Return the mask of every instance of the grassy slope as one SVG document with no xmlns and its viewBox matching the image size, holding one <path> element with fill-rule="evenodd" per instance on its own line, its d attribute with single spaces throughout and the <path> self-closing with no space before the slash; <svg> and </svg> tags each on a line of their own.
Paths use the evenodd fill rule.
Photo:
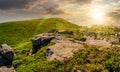
<svg viewBox="0 0 120 72">
<path fill-rule="evenodd" d="M 52 29 L 57 29 L 59 30 L 68 28 L 69 29 L 78 28 L 78 26 L 72 24 L 62 19 L 56 18 L 54 18 L 52 19 L 35 20 L 23 21 L 13 22 L 9 22 L 0 24 L 0 44 L 6 43 L 12 46 L 16 46 L 16 44 L 22 43 L 28 41 L 36 34 L 47 32 Z"/>
<path fill-rule="evenodd" d="M 26 52 L 32 48 L 31 45 L 30 40 L 34 35 L 47 32 L 52 29 L 56 29 L 60 30 L 65 29 L 71 29 L 73 30 L 79 28 L 79 27 L 68 22 L 62 19 L 57 18 L 51 18 L 53 19 L 35 20 L 26 21 L 12 22 L 4 23 L 0 24 L 0 44 L 4 43 L 8 43 L 11 47 L 12 46 L 16 54 L 15 55 L 14 61 L 13 64 L 16 69 L 17 72 L 74 72 L 74 70 L 80 70 L 83 72 L 111 72 L 109 71 L 114 72 L 112 71 L 118 72 L 118 70 L 120 70 L 119 66 L 120 62 L 120 54 L 109 50 L 105 50 L 101 51 L 99 50 L 95 47 L 85 47 L 85 50 L 81 51 L 78 53 L 72 58 L 64 63 L 62 63 L 56 60 L 52 61 L 47 61 L 44 55 L 45 50 L 47 47 L 48 46 L 44 47 L 38 51 L 35 55 L 27 56 L 26 57 Z M 98 27 L 93 27 L 92 29 L 88 29 L 83 27 L 83 29 L 88 30 L 88 31 L 91 30 L 95 31 L 99 29 L 97 28 L 101 28 L 98 30 L 103 31 L 112 32 L 113 32 L 113 29 L 109 28 L 104 28 L 104 31 L 103 30 L 103 28 Z M 78 38 L 83 35 L 79 34 L 76 34 L 79 36 L 77 36 Z M 52 45 L 55 43 L 52 43 L 48 45 Z"/>
</svg>

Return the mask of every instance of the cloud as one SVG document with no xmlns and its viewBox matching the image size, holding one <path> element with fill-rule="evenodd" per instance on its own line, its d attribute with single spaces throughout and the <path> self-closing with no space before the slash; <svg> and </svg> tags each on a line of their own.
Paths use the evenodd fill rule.
<svg viewBox="0 0 120 72">
<path fill-rule="evenodd" d="M 55 4 L 55 1 L 57 5 L 59 5 L 59 2 L 77 3 L 77 4 L 86 4 L 86 3 L 90 3 L 92 0 L 0 0 L 0 8 L 1 10 L 11 10 L 11 9 L 32 9 L 34 7 L 38 6 L 42 4 L 42 5 L 46 5 L 47 7 L 49 7 L 49 5 L 52 5 L 52 4 L 54 5 Z M 48 5 L 46 5 L 47 3 Z M 44 3 L 45 3 L 45 4 Z M 49 3 L 49 4 L 48 3 Z"/>
<path fill-rule="evenodd" d="M 120 24 L 120 9 L 115 9 L 115 10 L 108 13 L 109 22 L 108 20 L 107 23 L 108 24 L 112 24 L 116 25 Z"/>
<path fill-rule="evenodd" d="M 110 15 L 116 18 L 120 18 L 120 8 L 119 8 L 114 11 L 110 13 Z"/>
<path fill-rule="evenodd" d="M 18 9 L 16 10 L 23 9 L 27 10 L 30 11 L 28 10 L 32 11 L 33 8 L 38 8 L 41 12 L 46 14 L 50 13 L 53 14 L 57 14 L 62 13 L 62 10 L 58 10 L 57 8 L 59 7 L 59 3 L 58 5 L 54 0 L 0 0 L 0 10 L 14 10 Z"/>
<path fill-rule="evenodd" d="M 118 9 L 116 9 L 117 14 L 120 14 L 120 8 Z"/>
<path fill-rule="evenodd" d="M 52 15 L 65 14 L 65 15 L 70 15 L 71 11 L 73 8 L 76 10 L 77 9 L 76 6 L 77 5 L 77 8 L 80 3 L 82 7 L 83 4 L 90 4 L 93 0 L 47 0 L 45 3 L 40 5 L 41 8 L 43 9 L 44 13 L 46 13 L 46 14 L 52 14 Z M 72 8 L 71 8 L 71 5 L 72 5 Z M 76 12 L 75 10 L 74 12 Z M 39 7 L 39 6 L 36 6 Z M 69 11 L 69 12 L 68 12 Z M 73 12 L 73 11 L 72 11 Z"/>
<path fill-rule="evenodd" d="M 109 17 L 110 17 L 115 20 L 119 20 L 120 18 L 120 14 L 119 14 L 116 12 L 111 12 L 110 14 L 109 12 Z"/>
<path fill-rule="evenodd" d="M 42 11 L 46 11 L 46 13 L 50 13 L 60 7 L 59 6 L 56 2 L 55 2 L 52 0 L 51 1 L 49 0 L 43 4 L 37 7 L 40 7 L 44 10 Z"/>
<path fill-rule="evenodd" d="M 1 10 L 5 10 L 18 9 L 27 9 L 33 7 L 46 1 L 47 0 L 0 0 L 0 8 Z"/>
<path fill-rule="evenodd" d="M 92 2 L 94 0 L 56 0 L 59 1 L 63 1 L 75 4 L 87 4 Z"/>
</svg>

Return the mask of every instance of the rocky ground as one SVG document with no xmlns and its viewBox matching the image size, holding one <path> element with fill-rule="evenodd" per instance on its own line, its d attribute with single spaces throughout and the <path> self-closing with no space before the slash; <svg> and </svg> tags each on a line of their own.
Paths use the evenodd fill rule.
<svg viewBox="0 0 120 72">
<path fill-rule="evenodd" d="M 77 40 L 73 39 L 75 38 L 69 37 L 68 37 L 60 35 L 61 34 L 66 34 L 64 33 L 71 35 L 73 35 L 73 32 L 66 30 L 68 31 L 62 30 L 62 32 L 61 30 L 59 35 L 59 32 L 57 33 L 56 34 L 52 33 L 47 33 L 38 35 L 33 39 L 32 40 L 33 46 L 33 50 L 36 51 L 39 49 L 35 50 L 38 47 L 39 48 L 48 44 L 51 42 L 55 43 L 54 45 L 50 46 L 46 49 L 46 57 L 48 60 L 52 60 L 56 59 L 62 61 L 66 60 L 64 59 L 69 59 L 71 57 L 80 50 L 85 48 L 84 45 L 85 44 L 89 46 L 95 46 L 99 47 L 99 49 L 107 48 L 112 49 L 117 46 L 117 49 L 119 50 L 116 51 L 120 53 L 120 48 L 119 48 L 118 47 L 120 47 L 120 46 L 120 45 L 116 45 L 113 43 L 118 42 L 119 42 L 119 39 L 114 37 L 108 39 L 108 38 L 103 37 L 100 35 L 94 36 L 96 35 L 92 35 L 88 34 L 91 32 L 84 34 L 85 41 L 84 39 L 83 41 Z"/>
</svg>

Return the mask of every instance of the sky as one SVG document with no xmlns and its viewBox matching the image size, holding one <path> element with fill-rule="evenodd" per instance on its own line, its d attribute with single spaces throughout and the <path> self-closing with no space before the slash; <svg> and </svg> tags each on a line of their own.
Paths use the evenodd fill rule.
<svg viewBox="0 0 120 72">
<path fill-rule="evenodd" d="M 16 21 L 21 20 L 37 19 L 44 18 L 62 18 L 74 23 L 78 25 L 82 25 L 103 24 L 120 24 L 120 0 L 0 0 L 0 22 Z"/>
</svg>

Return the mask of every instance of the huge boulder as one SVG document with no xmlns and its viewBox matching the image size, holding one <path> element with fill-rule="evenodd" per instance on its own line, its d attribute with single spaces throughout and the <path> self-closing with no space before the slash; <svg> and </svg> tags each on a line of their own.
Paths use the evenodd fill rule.
<svg viewBox="0 0 120 72">
<path fill-rule="evenodd" d="M 0 48 L 0 66 L 5 66 L 10 65 L 11 67 L 12 63 L 14 57 L 14 53 L 11 48 L 11 47 L 6 44 L 2 44 L 1 47 L 3 48 Z"/>
</svg>

